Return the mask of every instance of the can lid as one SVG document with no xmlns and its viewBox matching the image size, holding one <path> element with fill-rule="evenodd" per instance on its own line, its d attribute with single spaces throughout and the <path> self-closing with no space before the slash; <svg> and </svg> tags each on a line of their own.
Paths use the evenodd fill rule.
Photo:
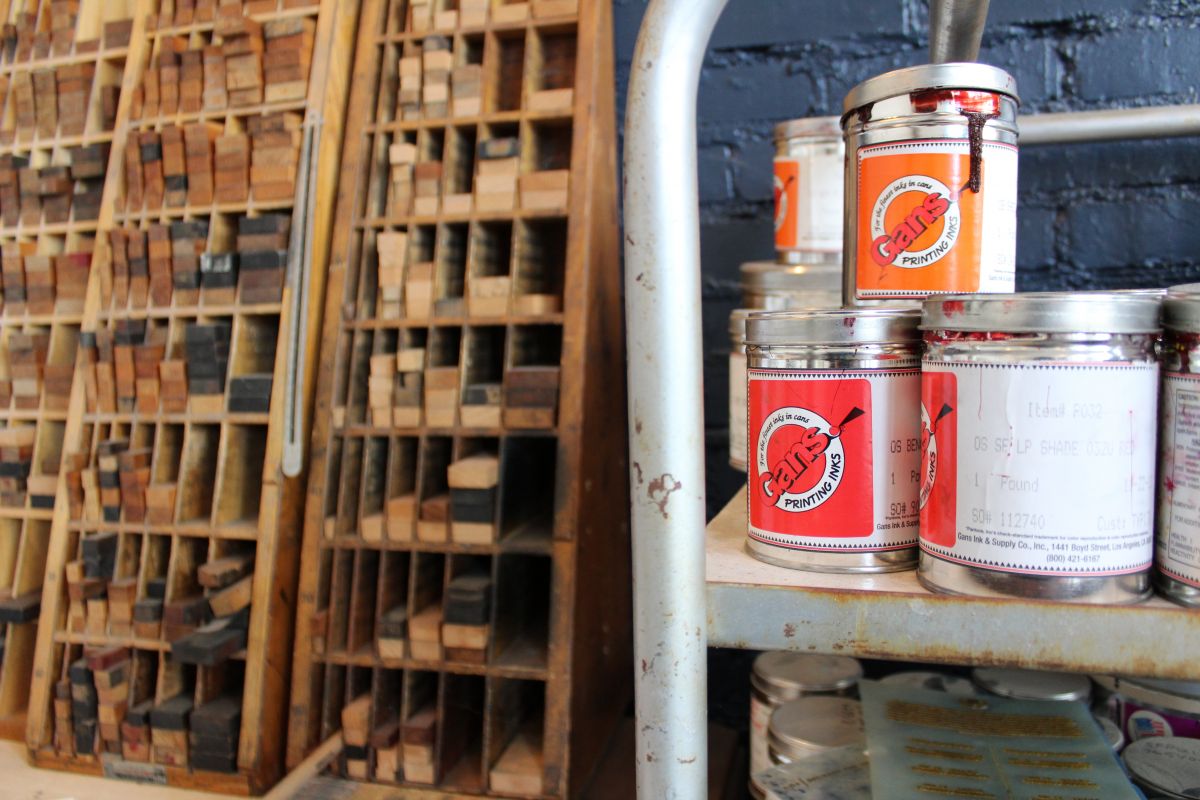
<svg viewBox="0 0 1200 800">
<path fill-rule="evenodd" d="M 969 679 L 952 674 L 933 671 L 913 670 L 893 673 L 882 678 L 879 682 L 883 684 L 943 692 L 958 697 L 974 697 L 979 695 L 977 688 Z"/>
<path fill-rule="evenodd" d="M 1016 699 L 1058 701 L 1074 701 L 1089 698 L 1092 684 L 1087 676 L 1075 674 L 1014 669 L 978 668 L 972 671 L 972 677 L 979 686 L 997 695 Z"/>
<path fill-rule="evenodd" d="M 842 697 L 820 695 L 799 698 L 785 703 L 778 707 L 771 716 L 768 731 L 768 741 L 771 749 L 792 757 L 833 748 L 855 745 L 865 745 L 866 740 L 860 701 Z"/>
<path fill-rule="evenodd" d="M 990 331 L 1044 333 L 1095 333 L 1118 334 L 1155 333 L 1159 330 L 1161 300 L 1157 295 L 1132 292 L 1031 292 L 1011 294 L 969 294 L 947 295 L 927 298 L 923 305 L 922 330 L 945 329 L 960 331 Z"/>
<path fill-rule="evenodd" d="M 1163 301 L 1162 312 L 1162 327 L 1174 330 L 1193 331 L 1200 330 L 1200 283 L 1192 283 L 1170 287 Z"/>
<path fill-rule="evenodd" d="M 1119 752 L 1125 743 L 1125 738 L 1120 726 L 1110 719 L 1102 716 L 1092 715 L 1100 729 L 1106 741 L 1115 752 Z"/>
<path fill-rule="evenodd" d="M 773 261 L 757 261 L 743 263 L 740 268 L 741 283 L 744 288 L 759 291 L 773 291 L 802 292 L 808 290 L 840 289 L 842 276 L 841 256 L 837 253 L 827 260 L 817 260 L 817 253 L 809 263 L 781 263 Z"/>
<path fill-rule="evenodd" d="M 919 328 L 920 314 L 916 309 L 897 308 L 866 307 L 843 309 L 812 309 L 754 313 L 747 320 L 746 341 L 748 345 L 869 344 L 877 343 L 918 342 L 920 338 Z"/>
<path fill-rule="evenodd" d="M 804 694 L 841 691 L 853 687 L 863 677 L 860 663 L 852 657 L 789 652 L 785 651 L 769 651 L 761 654 L 754 661 L 751 677 L 752 685 L 767 694 L 786 700 L 794 699 Z"/>
<path fill-rule="evenodd" d="M 1162 793 L 1169 798 L 1200 798 L 1200 766 L 1200 740 L 1176 737 L 1148 737 L 1130 743 L 1122 752 L 1121 757 L 1130 775 L 1139 785 Z"/>
<path fill-rule="evenodd" d="M 729 331 L 732 343 L 741 345 L 745 343 L 746 325 L 746 320 L 751 314 L 755 313 L 755 309 L 735 309 L 730 312 L 729 323 Z"/>
<path fill-rule="evenodd" d="M 1007 95 L 1019 101 L 1015 79 L 1007 72 L 997 67 L 975 62 L 951 62 L 926 64 L 895 70 L 867 79 L 856 86 L 846 95 L 843 106 L 843 114 L 847 114 L 863 106 L 916 91 L 935 89 L 959 89 L 989 91 Z"/>
<path fill-rule="evenodd" d="M 1200 682 L 1180 681 L 1142 678 L 1120 678 L 1120 685 L 1130 684 L 1148 688 L 1161 692 L 1178 696 L 1187 699 L 1200 700 Z"/>
<path fill-rule="evenodd" d="M 839 117 L 815 117 L 790 120 L 778 123 L 774 129 L 774 141 L 802 138 L 817 140 L 834 139 L 840 141 L 842 137 L 842 131 Z"/>
</svg>

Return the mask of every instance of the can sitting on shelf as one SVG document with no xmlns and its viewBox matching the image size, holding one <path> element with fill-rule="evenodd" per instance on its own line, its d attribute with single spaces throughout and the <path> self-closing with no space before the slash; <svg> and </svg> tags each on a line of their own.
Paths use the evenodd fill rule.
<svg viewBox="0 0 1200 800">
<path fill-rule="evenodd" d="M 785 764 L 804 757 L 842 747 L 866 747 L 866 738 L 860 701 L 851 698 L 824 696 L 810 696 L 787 702 L 775 710 L 771 717 L 768 735 L 769 751 L 772 764 Z"/>
<path fill-rule="evenodd" d="M 917 508 L 919 484 L 919 320 L 916 311 L 876 308 L 754 313 L 747 320 L 748 476 L 748 551 L 758 559 L 786 567 L 829 572 L 878 572 L 912 568 L 916 558 Z"/>
<path fill-rule="evenodd" d="M 1035 670 L 995 668 L 976 668 L 972 673 L 972 678 L 979 687 L 995 695 L 1020 700 L 1053 701 L 1063 702 L 1072 701 L 1089 702 L 1092 690 L 1091 680 L 1086 675 Z"/>
<path fill-rule="evenodd" d="M 776 125 L 774 134 L 775 150 L 774 167 L 775 243 L 779 261 L 789 263 L 806 263 L 815 252 L 840 255 L 843 245 L 843 224 L 842 205 L 844 166 L 844 144 L 841 130 L 836 120 L 829 118 L 794 119 Z"/>
<path fill-rule="evenodd" d="M 1017 98 L 1014 78 L 1001 69 L 977 63 L 941 63 L 896 70 L 862 82 L 846 96 L 842 121 L 846 139 L 845 244 L 846 264 L 844 294 L 846 304 L 956 292 L 1012 292 L 1015 286 L 1015 254 L 1017 167 Z"/>
<path fill-rule="evenodd" d="M 1158 375 L 1155 353 L 1160 301 L 1156 296 L 1136 293 L 1032 293 L 1009 295 L 960 295 L 927 299 L 924 305 L 925 352 L 922 377 L 921 555 L 920 580 L 931 589 L 958 594 L 1031 598 L 1097 603 L 1130 603 L 1148 596 L 1152 544 Z"/>
<path fill-rule="evenodd" d="M 777 651 L 769 651 L 761 654 L 755 659 L 751 674 L 750 730 L 750 773 L 752 777 L 771 766 L 768 745 L 768 728 L 773 711 L 784 703 L 801 697 L 817 695 L 832 695 L 841 696 L 853 694 L 862 675 L 862 668 L 857 660 L 851 657 Z"/>
<path fill-rule="evenodd" d="M 1155 583 L 1160 592 L 1173 601 L 1188 606 L 1200 606 L 1200 283 L 1172 288 L 1163 303 L 1161 362 L 1163 373 L 1160 424 L 1158 503 L 1156 522 Z"/>
<path fill-rule="evenodd" d="M 787 264 L 768 261 L 745 262 L 739 267 L 744 308 L 775 311 L 797 309 L 836 308 L 841 306 L 842 259 L 840 252 L 813 255 L 804 263 Z"/>
</svg>

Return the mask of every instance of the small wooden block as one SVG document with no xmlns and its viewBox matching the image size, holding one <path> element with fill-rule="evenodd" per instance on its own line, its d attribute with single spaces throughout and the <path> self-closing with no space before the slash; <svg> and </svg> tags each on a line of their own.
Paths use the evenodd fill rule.
<svg viewBox="0 0 1200 800">
<path fill-rule="evenodd" d="M 496 542 L 497 532 L 495 524 L 491 523 L 469 523 L 453 521 L 451 525 L 451 541 L 461 544 L 478 545 L 490 544 Z"/>
<path fill-rule="evenodd" d="M 363 516 L 360 521 L 359 532 L 360 536 L 364 541 L 371 542 L 378 542 L 383 539 L 384 519 L 382 514 L 374 514 Z"/>
<path fill-rule="evenodd" d="M 442 645 L 448 648 L 479 650 L 486 650 L 490 637 L 490 625 L 466 625 L 446 623 L 442 627 Z"/>
<path fill-rule="evenodd" d="M 447 475 L 448 485 L 452 488 L 475 489 L 488 489 L 497 485 L 499 481 L 499 459 L 495 456 L 483 454 L 460 459 L 449 466 Z"/>
<path fill-rule="evenodd" d="M 500 427 L 502 415 L 500 405 L 462 405 L 459 410 L 461 424 L 467 428 L 493 428 Z"/>
<path fill-rule="evenodd" d="M 495 23 L 504 24 L 521 22 L 529 18 L 530 12 L 529 5 L 526 1 L 516 3 L 505 3 L 494 7 L 492 11 L 492 18 Z"/>
<path fill-rule="evenodd" d="M 535 725 L 531 725 L 516 735 L 489 772 L 489 791 L 499 794 L 528 795 L 540 795 L 543 791 L 543 775 L 544 767 L 541 737 Z"/>
<path fill-rule="evenodd" d="M 229 616 L 249 606 L 252 599 L 253 579 L 253 572 L 236 582 L 214 593 L 209 596 L 209 604 L 214 616 L 219 617 Z"/>
</svg>

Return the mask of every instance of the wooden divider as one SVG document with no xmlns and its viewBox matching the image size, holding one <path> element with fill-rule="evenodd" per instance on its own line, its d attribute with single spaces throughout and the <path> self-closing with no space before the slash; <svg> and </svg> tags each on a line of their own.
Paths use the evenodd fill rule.
<svg viewBox="0 0 1200 800">
<path fill-rule="evenodd" d="M 239 794 L 262 792 L 282 776 L 304 475 L 287 477 L 280 468 L 286 431 L 309 426 L 335 191 L 358 6 L 349 0 L 163 0 L 140 4 L 118 116 L 106 197 L 77 351 L 74 387 L 63 433 L 63 473 L 52 523 L 27 736 L 35 764 Z M 306 272 L 296 254 L 302 241 L 312 256 Z M 311 203 L 298 202 L 311 169 Z M 289 417 L 288 394 L 296 398 L 296 414 Z M 298 374 L 287 357 L 298 351 Z"/>
<path fill-rule="evenodd" d="M 615 199 L 615 149 L 610 4 L 601 0 L 440 0 L 366 1 L 361 16 L 331 269 L 302 559 L 288 760 L 293 765 L 340 728 L 344 745 L 336 771 L 354 779 L 462 793 L 528 797 L 569 797 L 588 777 L 629 696 L 630 613 L 624 372 Z"/>
<path fill-rule="evenodd" d="M 0 286 L 3 294 L 0 327 L 0 637 L 0 737 L 23 739 L 34 662 L 36 630 L 68 409 L 77 344 L 97 231 L 104 223 L 112 192 L 105 179 L 124 75 L 131 58 L 131 39 L 138 27 L 135 0 L 66 2 L 47 0 L 14 0 L 0 5 L 0 231 Z"/>
</svg>

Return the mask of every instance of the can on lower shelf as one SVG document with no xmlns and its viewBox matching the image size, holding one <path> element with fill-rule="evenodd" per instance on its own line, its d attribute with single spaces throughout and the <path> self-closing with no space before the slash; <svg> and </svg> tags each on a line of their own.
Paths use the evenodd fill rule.
<svg viewBox="0 0 1200 800">
<path fill-rule="evenodd" d="M 748 551 L 759 560 L 791 568 L 832 572 L 880 572 L 912 568 L 916 559 L 919 441 L 920 343 L 916 311 L 882 308 L 866 308 L 760 313 L 750 315 L 747 322 L 748 493 Z"/>
<path fill-rule="evenodd" d="M 810 254 L 820 252 L 840 255 L 843 244 L 842 186 L 844 171 L 844 143 L 840 126 L 831 118 L 794 119 L 776 125 L 774 134 L 775 150 L 774 166 L 775 244 L 779 260 L 788 263 L 803 263 Z"/>
<path fill-rule="evenodd" d="M 947 673 L 922 670 L 912 670 L 893 673 L 881 678 L 879 682 L 886 685 L 895 685 L 918 689 L 943 692 L 958 697 L 972 697 L 979 696 L 980 692 L 972 681 L 964 677 Z"/>
<path fill-rule="evenodd" d="M 853 694 L 862 675 L 862 668 L 858 661 L 851 657 L 777 651 L 768 651 L 755 658 L 751 674 L 750 731 L 750 773 L 752 777 L 771 766 L 768 744 L 768 728 L 773 711 L 784 703 L 807 696 L 822 695 L 844 696 Z"/>
<path fill-rule="evenodd" d="M 845 99 L 842 120 L 846 142 L 845 245 L 846 262 L 844 296 L 846 305 L 896 298 L 920 298 L 931 294 L 955 292 L 1012 292 L 1015 287 L 1015 264 L 1018 100 L 1014 78 L 1001 69 L 977 63 L 941 63 L 901 69 L 868 79 L 851 90 Z"/>
<path fill-rule="evenodd" d="M 1147 791 L 1150 798 L 1200 798 L 1200 740 L 1189 739 L 1153 738 L 1130 743 L 1122 753 L 1121 758 L 1130 777 L 1137 786 Z"/>
<path fill-rule="evenodd" d="M 851 698 L 824 696 L 810 696 L 787 702 L 777 708 L 771 717 L 768 733 L 769 754 L 772 764 L 785 764 L 807 756 L 843 747 L 866 747 L 866 738 L 860 701 Z"/>
<path fill-rule="evenodd" d="M 1089 702 L 1091 695 L 1091 680 L 1084 675 L 1033 670 L 994 668 L 976 668 L 972 673 L 972 678 L 979 687 L 998 696 L 1022 700 L 1055 701 L 1072 701 Z"/>
<path fill-rule="evenodd" d="M 1163 302 L 1161 361 L 1163 373 L 1160 413 L 1155 562 L 1155 583 L 1160 592 L 1173 601 L 1188 606 L 1200 606 L 1200 283 L 1172 288 Z"/>
<path fill-rule="evenodd" d="M 1124 678 L 1096 677 L 1097 684 L 1112 693 L 1109 703 L 1109 712 L 1120 725 L 1122 731 L 1130 742 L 1157 736 L 1200 739 L 1200 683 L 1140 678 Z"/>
<path fill-rule="evenodd" d="M 813 253 L 806 255 L 804 263 L 781 263 L 769 261 L 744 262 L 739 268 L 744 308 L 774 311 L 807 308 L 836 308 L 841 306 L 842 260 L 840 251 L 833 253 Z"/>
<path fill-rule="evenodd" d="M 1031 293 L 1007 295 L 956 295 L 925 300 L 923 322 L 926 345 L 922 375 L 920 529 L 920 579 L 928 588 L 948 593 L 1100 603 L 1133 603 L 1149 595 L 1152 554 L 1158 385 L 1157 341 L 1160 300 L 1136 293 Z"/>
</svg>

